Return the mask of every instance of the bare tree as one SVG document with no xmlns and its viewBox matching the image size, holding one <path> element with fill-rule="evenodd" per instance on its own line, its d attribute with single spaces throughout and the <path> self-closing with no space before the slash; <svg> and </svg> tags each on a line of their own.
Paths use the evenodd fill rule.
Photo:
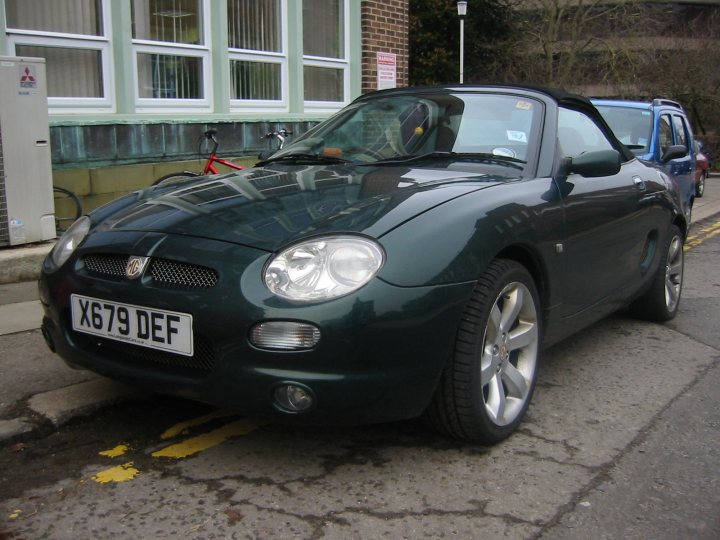
<svg viewBox="0 0 720 540">
<path fill-rule="evenodd" d="M 603 0 L 515 0 L 514 7 L 521 21 L 515 34 L 516 67 L 516 77 L 532 83 L 578 90 L 590 84 L 594 86 L 603 85 L 607 86 L 630 81 L 635 77 L 638 59 L 631 47 L 624 46 L 624 41 L 631 36 L 642 15 L 641 4 L 634 0 L 623 1 Z"/>
<path fill-rule="evenodd" d="M 669 97 L 680 101 L 691 114 L 696 134 L 719 134 L 716 156 L 720 156 L 720 67 L 720 49 L 716 45 L 720 36 L 720 6 L 644 0 L 471 0 L 466 29 L 466 81 L 474 83 L 491 82 L 519 83 L 560 87 L 586 95 L 634 99 Z M 447 0 L 411 0 L 411 72 L 413 84 L 455 81 L 457 74 L 457 21 L 454 2 Z"/>
<path fill-rule="evenodd" d="M 682 24 L 666 30 L 661 38 L 657 38 L 645 51 L 646 56 L 645 65 L 647 72 L 643 82 L 643 88 L 648 95 L 670 97 L 681 101 L 692 117 L 696 134 L 720 133 L 720 69 L 720 51 L 715 45 L 720 37 L 720 9 L 715 7 L 697 11 L 694 17 L 686 18 Z"/>
</svg>

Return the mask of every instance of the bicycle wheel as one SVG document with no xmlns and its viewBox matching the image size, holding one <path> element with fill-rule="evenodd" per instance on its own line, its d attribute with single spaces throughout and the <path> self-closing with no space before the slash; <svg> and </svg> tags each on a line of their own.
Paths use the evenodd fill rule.
<svg viewBox="0 0 720 540">
<path fill-rule="evenodd" d="M 189 171 L 182 171 L 168 174 L 161 177 L 154 181 L 152 185 L 154 186 L 161 185 L 166 185 L 181 182 L 190 178 L 201 176 L 200 174 Z"/>
<path fill-rule="evenodd" d="M 75 193 L 65 188 L 59 187 L 53 187 L 55 213 L 56 231 L 59 236 L 82 215 L 83 211 L 81 201 Z"/>
</svg>

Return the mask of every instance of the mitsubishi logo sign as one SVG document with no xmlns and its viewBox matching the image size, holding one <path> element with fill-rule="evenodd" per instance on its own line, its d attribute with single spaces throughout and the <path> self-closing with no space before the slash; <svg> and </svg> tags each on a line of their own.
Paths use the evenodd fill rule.
<svg viewBox="0 0 720 540">
<path fill-rule="evenodd" d="M 29 65 L 25 65 L 23 71 L 21 72 L 20 85 L 21 88 L 37 88 L 37 83 L 36 70 L 35 66 Z"/>
<path fill-rule="evenodd" d="M 131 256 L 128 261 L 126 267 L 126 277 L 129 279 L 135 279 L 139 278 L 142 274 L 149 260 L 149 257 Z"/>
</svg>

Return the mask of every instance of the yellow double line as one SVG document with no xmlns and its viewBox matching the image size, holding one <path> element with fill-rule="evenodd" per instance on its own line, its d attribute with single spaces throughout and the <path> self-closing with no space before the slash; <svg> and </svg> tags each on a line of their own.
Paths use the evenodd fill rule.
<svg viewBox="0 0 720 540">
<path fill-rule="evenodd" d="M 720 234 L 720 221 L 717 222 L 702 228 L 688 237 L 684 246 L 685 251 L 694 248 L 713 237 Z"/>
<path fill-rule="evenodd" d="M 231 438 L 249 434 L 267 422 L 251 418 L 240 418 L 205 433 L 201 434 L 170 445 L 152 453 L 152 457 L 159 458 L 182 459 L 219 445 Z M 192 429 L 220 418 L 235 416 L 231 412 L 219 410 L 209 414 L 176 424 L 166 430 L 161 434 L 160 439 L 165 440 L 188 434 Z M 141 471 L 134 466 L 134 462 L 130 461 L 101 471 L 91 478 L 98 483 L 115 483 L 133 480 Z M 113 459 L 125 456 L 131 449 L 128 445 L 120 444 L 111 449 L 99 452 L 99 455 Z"/>
</svg>

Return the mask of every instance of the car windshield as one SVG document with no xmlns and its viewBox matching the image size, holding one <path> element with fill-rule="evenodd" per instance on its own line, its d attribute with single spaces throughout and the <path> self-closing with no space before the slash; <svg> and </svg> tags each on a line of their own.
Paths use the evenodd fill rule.
<svg viewBox="0 0 720 540">
<path fill-rule="evenodd" d="M 612 130 L 618 140 L 627 146 L 635 155 L 640 156 L 646 154 L 650 151 L 650 147 L 652 127 L 652 112 L 648 110 L 629 107 L 597 105 L 596 107 Z"/>
<path fill-rule="evenodd" d="M 272 156 L 271 161 L 316 159 L 325 162 L 332 160 L 357 164 L 396 164 L 440 158 L 486 162 L 502 167 L 525 168 L 537 149 L 542 103 L 531 98 L 486 93 L 424 94 L 413 95 L 403 94 L 373 98 L 352 104 Z"/>
</svg>

